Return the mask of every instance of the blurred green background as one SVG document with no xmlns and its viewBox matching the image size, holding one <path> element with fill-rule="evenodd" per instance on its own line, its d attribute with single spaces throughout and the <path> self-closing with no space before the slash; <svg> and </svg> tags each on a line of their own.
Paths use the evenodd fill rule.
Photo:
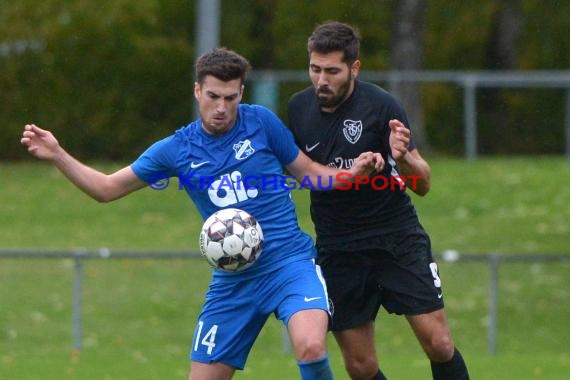
<svg viewBox="0 0 570 380">
<path fill-rule="evenodd" d="M 196 52 L 196 0 L 120 0 L 105 2 L 90 0 L 0 0 L 0 249 L 64 250 L 85 249 L 196 251 L 200 219 L 188 199 L 173 184 L 165 191 L 144 190 L 112 204 L 100 205 L 75 189 L 51 166 L 33 159 L 19 143 L 23 124 L 33 122 L 54 132 L 66 150 L 107 173 L 130 163 L 151 143 L 193 119 L 193 63 Z M 570 254 L 570 165 L 564 156 L 565 89 L 480 89 L 477 93 L 480 160 L 464 161 L 462 89 L 444 83 L 419 84 L 432 176 L 432 190 L 426 198 L 413 198 L 421 219 L 432 238 L 436 254 L 449 249 L 480 254 L 521 255 Z M 211 272 L 201 260 L 154 261 L 116 260 L 86 262 L 84 277 L 84 347 L 80 355 L 72 350 L 71 318 L 72 260 L 0 259 L 0 380 L 49 379 L 185 379 L 188 368 L 187 354 L 194 325 Z M 439 263 L 446 292 L 446 307 L 456 340 L 467 360 L 473 379 L 564 379 L 570 372 L 568 262 L 500 263 L 498 353 L 491 355 L 487 348 L 489 268 L 485 262 L 469 263 Z M 513 0 L 448 2 L 437 0 L 420 2 L 425 7 L 413 33 L 422 44 L 421 70 L 525 71 L 570 69 L 570 1 Z M 245 55 L 256 70 L 305 70 L 307 66 L 306 39 L 315 25 L 331 18 L 355 24 L 363 36 L 361 57 L 364 70 L 382 71 L 402 69 L 393 59 L 394 31 L 402 24 L 401 13 L 408 1 L 340 0 L 221 0 L 220 43 Z M 388 377 L 396 379 L 429 379 L 429 364 L 403 318 L 382 314 L 378 320 L 379 357 Z M 236 379 L 297 379 L 296 363 L 282 347 L 281 326 L 271 319 L 256 345 L 246 368 Z M 294 192 L 301 227 L 313 234 L 306 192 Z M 285 120 L 286 100 L 294 92 L 310 84 L 283 83 L 275 111 Z M 331 339 L 329 346 L 336 377 L 345 378 L 338 349 Z M 252 90 L 247 86 L 246 101 L 252 101 Z"/>
<path fill-rule="evenodd" d="M 153 141 L 188 123 L 193 117 L 193 63 L 196 53 L 197 1 L 179 0 L 120 0 L 103 2 L 92 0 L 22 0 L 16 1 L 0 0 L 0 126 L 0 159 L 23 159 L 29 157 L 14 141 L 25 123 L 32 122 L 54 131 L 64 145 L 82 158 L 132 160 Z M 220 44 L 236 50 L 251 61 L 254 70 L 305 70 L 307 66 L 306 40 L 314 26 L 329 19 L 350 22 L 359 28 L 363 38 L 361 53 L 362 69 L 371 71 L 410 68 L 406 60 L 419 60 L 413 68 L 427 70 L 567 70 L 570 66 L 570 3 L 566 1 L 513 0 L 448 2 L 442 0 L 422 1 L 352 0 L 316 0 L 309 3 L 299 0 L 221 0 L 220 5 Z M 500 89 L 491 88 L 478 90 L 480 154 L 561 154 L 564 149 L 564 89 Z M 449 83 L 420 84 L 414 91 L 421 94 L 427 142 L 435 153 L 459 155 L 463 152 L 463 103 L 460 89 Z M 287 98 L 295 91 L 309 85 L 308 79 L 305 83 L 289 83 L 280 87 L 277 111 L 284 119 Z M 408 41 L 418 43 L 418 48 L 397 59 L 392 51 Z M 411 23 L 405 41 L 395 33 L 404 22 Z M 404 8 L 411 4 L 423 4 L 414 16 L 409 16 Z M 251 101 L 252 87 L 247 87 L 245 101 Z"/>
</svg>

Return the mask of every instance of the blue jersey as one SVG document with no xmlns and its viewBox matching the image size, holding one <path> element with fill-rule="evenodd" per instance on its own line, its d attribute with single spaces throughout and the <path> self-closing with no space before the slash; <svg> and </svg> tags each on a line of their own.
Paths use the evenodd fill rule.
<svg viewBox="0 0 570 380">
<path fill-rule="evenodd" d="M 291 198 L 291 187 L 286 185 L 289 178 L 284 174 L 283 167 L 293 162 L 299 153 L 291 133 L 274 113 L 262 106 L 239 104 L 237 118 L 233 127 L 223 135 L 211 135 L 205 132 L 199 119 L 178 130 L 172 135 L 155 143 L 140 156 L 130 167 L 141 180 L 148 182 L 159 173 L 172 177 L 177 177 L 204 219 L 220 209 L 232 207 L 241 209 L 253 215 L 261 225 L 264 235 L 263 250 L 257 262 L 245 271 L 235 273 L 215 271 L 214 278 L 222 279 L 237 276 L 249 277 L 268 272 L 291 262 L 314 257 L 313 240 L 299 228 L 294 204 Z M 197 240 L 199 231 L 195 231 Z"/>
</svg>

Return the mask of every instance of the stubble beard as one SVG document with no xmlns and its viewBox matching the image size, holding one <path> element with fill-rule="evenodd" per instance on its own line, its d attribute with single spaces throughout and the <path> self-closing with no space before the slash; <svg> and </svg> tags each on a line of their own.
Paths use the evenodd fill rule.
<svg viewBox="0 0 570 380">
<path fill-rule="evenodd" d="M 335 109 L 346 100 L 353 78 L 350 72 L 347 80 L 340 86 L 336 95 L 328 88 L 321 88 L 316 90 L 316 94 L 319 102 L 320 107 L 323 109 Z M 321 94 L 334 95 L 331 97 L 322 97 Z"/>
</svg>

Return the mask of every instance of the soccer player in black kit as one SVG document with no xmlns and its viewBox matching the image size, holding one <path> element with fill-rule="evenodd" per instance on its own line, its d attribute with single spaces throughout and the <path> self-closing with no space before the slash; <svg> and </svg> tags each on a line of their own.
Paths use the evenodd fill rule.
<svg viewBox="0 0 570 380">
<path fill-rule="evenodd" d="M 346 370 L 352 379 L 372 380 L 387 379 L 379 368 L 375 345 L 375 319 L 381 305 L 389 312 L 405 316 L 431 363 L 433 379 L 468 379 L 469 375 L 463 358 L 455 346 L 445 314 L 442 291 L 437 265 L 432 256 L 430 238 L 420 223 L 405 186 L 423 197 L 430 189 L 430 166 L 421 156 L 412 140 L 405 111 L 397 100 L 381 87 L 356 79 L 360 68 L 359 53 L 360 37 L 353 26 L 333 21 L 318 26 L 308 40 L 309 73 L 313 86 L 293 95 L 288 106 L 289 125 L 300 148 L 315 161 L 342 169 L 349 168 L 362 151 L 381 152 L 385 162 L 384 170 L 371 176 L 386 178 L 387 182 L 378 181 L 347 190 L 311 191 L 311 213 L 315 228 L 319 262 L 326 280 L 333 314 L 331 329 L 342 352 Z M 392 181 L 403 186 L 390 186 Z"/>
</svg>

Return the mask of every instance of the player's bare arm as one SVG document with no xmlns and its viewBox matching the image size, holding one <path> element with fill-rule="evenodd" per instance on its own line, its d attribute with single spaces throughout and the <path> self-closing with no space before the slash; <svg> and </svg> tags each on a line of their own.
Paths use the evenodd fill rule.
<svg viewBox="0 0 570 380">
<path fill-rule="evenodd" d="M 295 160 L 285 168 L 301 182 L 305 177 L 309 177 L 312 183 L 322 183 L 324 187 L 338 185 L 337 176 L 341 171 L 335 168 L 329 167 L 313 161 L 301 151 Z M 384 161 L 380 153 L 364 152 L 356 160 L 351 168 L 342 172 L 350 174 L 350 178 L 354 180 L 356 176 L 368 175 L 375 171 L 381 171 L 384 167 Z M 333 182 L 332 184 L 327 183 L 329 178 L 332 178 Z"/>
<path fill-rule="evenodd" d="M 27 147 L 29 152 L 38 158 L 50 161 L 76 186 L 81 190 L 94 199 L 100 202 L 108 202 L 122 197 L 134 191 L 146 186 L 146 183 L 138 179 L 130 167 L 123 168 L 112 174 L 106 174 L 96 170 L 80 162 L 63 149 L 57 140 L 50 131 L 44 130 L 33 124 L 25 125 L 21 140 L 21 143 Z"/>
<path fill-rule="evenodd" d="M 421 196 L 426 195 L 429 191 L 431 183 L 430 179 L 431 171 L 429 165 L 422 157 L 417 149 L 408 150 L 410 139 L 410 130 L 403 125 L 400 120 L 390 120 L 389 125 L 391 130 L 389 139 L 392 157 L 396 161 L 399 173 L 408 178 L 406 184 L 417 194 Z M 413 179 L 414 183 L 410 183 Z"/>
</svg>

